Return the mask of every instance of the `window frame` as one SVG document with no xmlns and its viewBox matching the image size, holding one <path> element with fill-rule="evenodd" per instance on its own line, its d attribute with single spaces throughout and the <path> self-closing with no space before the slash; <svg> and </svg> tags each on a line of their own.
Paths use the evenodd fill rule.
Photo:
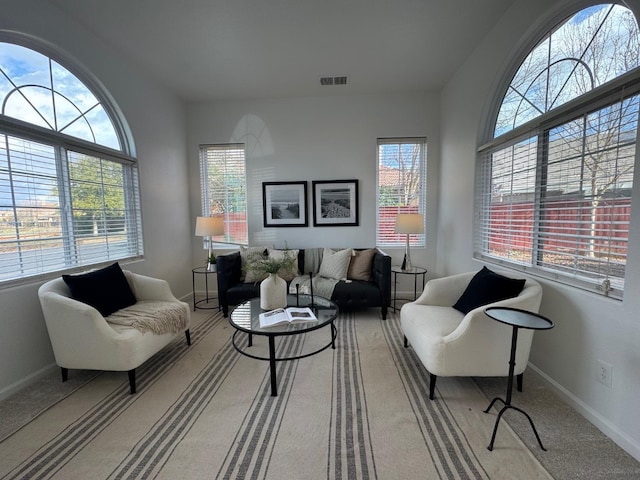
<svg viewBox="0 0 640 480">
<path fill-rule="evenodd" d="M 199 160 L 201 195 L 201 216 L 212 216 L 221 215 L 224 219 L 224 236 L 216 237 L 211 240 L 212 244 L 212 248 L 228 248 L 232 245 L 239 245 L 248 246 L 249 242 L 248 237 L 248 212 L 247 189 L 247 156 L 245 143 L 230 143 L 226 144 L 203 144 L 199 145 Z M 206 164 L 207 158 L 207 151 L 211 149 L 215 151 L 241 151 L 242 155 L 243 169 L 241 182 L 244 206 L 244 220 L 232 219 L 230 211 L 212 211 L 211 205 L 216 192 L 211 192 L 209 188 L 209 168 Z M 224 205 L 228 203 L 227 193 L 225 188 L 224 197 L 220 199 Z M 203 248 L 208 248 L 208 239 L 203 237 Z M 238 229 L 241 233 L 240 239 L 234 238 L 234 231 L 238 233 Z M 232 224 L 240 227 L 231 228 Z M 222 183 L 227 187 L 228 183 Z"/>
<path fill-rule="evenodd" d="M 491 154 L 530 138 L 537 137 L 543 147 L 545 135 L 552 129 L 581 116 L 599 110 L 623 100 L 640 94 L 640 67 L 635 68 L 565 103 L 494 138 L 493 136 L 504 96 L 515 74 L 530 52 L 538 45 L 539 41 L 528 43 L 528 49 L 521 49 L 521 55 L 513 61 L 510 70 L 511 74 L 503 73 L 501 85 L 494 93 L 482 138 L 489 139 L 478 147 L 476 159 L 477 164 L 475 186 L 474 211 L 474 258 L 482 261 L 533 274 L 555 281 L 590 291 L 617 299 L 622 299 L 624 294 L 624 277 L 622 283 L 622 289 L 610 288 L 610 282 L 601 283 L 570 276 L 554 269 L 537 265 L 536 261 L 542 236 L 539 231 L 539 220 L 536 221 L 532 231 L 533 239 L 531 263 L 518 263 L 511 260 L 489 255 L 483 243 L 481 230 L 487 223 L 483 216 L 486 212 L 486 192 L 490 190 L 489 180 L 483 172 L 484 164 Z M 575 4 L 569 11 L 565 10 L 561 18 L 544 32 L 539 38 L 545 38 L 552 31 L 573 15 L 593 5 L 593 3 L 581 7 Z M 536 201 L 533 215 L 538 219 L 540 215 L 540 185 L 536 182 Z M 536 165 L 538 182 L 546 160 L 543 153 L 539 153 Z M 635 167 L 638 167 L 640 137 L 636 134 L 635 149 Z M 632 239 L 627 236 L 627 249 Z"/>
<path fill-rule="evenodd" d="M 118 106 L 100 82 L 76 61 L 59 53 L 55 47 L 31 37 L 15 32 L 1 32 L 0 42 L 16 45 L 34 51 L 52 60 L 75 76 L 95 96 L 111 123 L 120 146 L 120 150 L 52 130 L 12 117 L 0 114 L 0 133 L 4 142 L 10 137 L 50 147 L 54 152 L 51 160 L 55 164 L 58 178 L 58 212 L 63 230 L 61 238 L 64 245 L 63 265 L 51 267 L 43 259 L 39 262 L 38 270 L 0 280 L 0 289 L 50 278 L 63 272 L 71 273 L 118 261 L 133 261 L 143 258 L 144 253 L 138 171 L 134 144 L 130 130 Z M 83 260 L 68 253 L 77 249 L 78 234 L 72 230 L 74 210 L 69 202 L 71 188 L 68 174 L 69 170 L 68 157 L 70 153 L 78 154 L 122 165 L 122 194 L 125 202 L 124 206 L 127 244 L 127 255 L 112 255 L 113 251 L 107 245 L 100 259 L 94 258 Z M 23 207 L 13 202 L 11 208 L 15 211 Z M 102 237 L 108 243 L 109 234 L 105 233 Z M 26 270 L 23 262 L 19 260 L 21 270 Z M 39 236 L 44 241 L 48 237 Z M 6 172 L 11 175 L 10 167 Z M 38 178 L 34 175 L 28 178 Z"/>
<path fill-rule="evenodd" d="M 428 146 L 427 137 L 383 137 L 377 139 L 376 148 L 376 245 L 383 247 L 406 247 L 406 234 L 391 233 L 389 229 L 395 227 L 395 217 L 400 213 L 422 213 L 426 226 L 427 216 L 427 178 Z M 380 202 L 381 196 L 381 183 L 380 170 L 381 164 L 380 151 L 381 145 L 413 145 L 421 145 L 420 159 L 418 186 L 419 191 L 417 208 L 403 205 L 389 206 L 390 211 L 394 211 L 393 219 L 383 222 L 382 218 L 391 218 L 387 215 L 382 215 Z M 424 248 L 426 244 L 426 233 L 409 235 L 410 247 Z M 394 237 L 386 241 L 385 237 Z"/>
</svg>

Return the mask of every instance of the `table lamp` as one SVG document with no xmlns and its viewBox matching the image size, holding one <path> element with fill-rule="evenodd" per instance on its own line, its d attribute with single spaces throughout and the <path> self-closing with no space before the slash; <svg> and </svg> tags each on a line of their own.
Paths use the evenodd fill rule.
<svg viewBox="0 0 640 480">
<path fill-rule="evenodd" d="M 410 234 L 420 234 L 424 233 L 424 219 L 422 214 L 398 214 L 396 219 L 395 232 L 397 233 L 406 234 L 406 249 L 404 259 L 402 266 L 402 270 L 407 271 L 412 271 L 412 265 L 410 255 Z"/>
<path fill-rule="evenodd" d="M 202 217 L 198 216 L 196 221 L 195 236 L 207 237 L 208 241 L 207 269 L 210 269 L 210 264 L 212 245 L 212 237 L 222 235 L 224 234 L 224 219 L 221 217 Z"/>
</svg>

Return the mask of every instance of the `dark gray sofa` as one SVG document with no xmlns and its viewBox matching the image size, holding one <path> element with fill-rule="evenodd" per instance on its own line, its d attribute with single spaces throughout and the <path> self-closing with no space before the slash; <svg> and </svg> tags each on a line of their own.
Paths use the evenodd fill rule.
<svg viewBox="0 0 640 480">
<path fill-rule="evenodd" d="M 340 281 L 336 285 L 331 299 L 343 310 L 351 310 L 363 308 L 381 307 L 382 319 L 386 318 L 391 299 L 391 257 L 378 249 L 374 255 L 372 265 L 373 281 L 352 280 L 348 282 Z M 219 301 L 225 317 L 228 316 L 230 306 L 237 305 L 249 299 L 259 297 L 260 287 L 259 282 L 253 283 L 246 283 L 242 282 L 241 260 L 240 252 L 217 256 L 217 276 Z M 305 272 L 304 249 L 300 249 L 298 256 L 298 266 L 299 272 Z"/>
</svg>

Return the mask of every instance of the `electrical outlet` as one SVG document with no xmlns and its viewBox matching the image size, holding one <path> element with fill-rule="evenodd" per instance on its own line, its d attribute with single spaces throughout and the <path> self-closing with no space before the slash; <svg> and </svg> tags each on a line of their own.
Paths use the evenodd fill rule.
<svg viewBox="0 0 640 480">
<path fill-rule="evenodd" d="M 597 364 L 597 380 L 601 383 L 610 388 L 612 387 L 613 366 L 602 361 L 598 359 Z"/>
</svg>

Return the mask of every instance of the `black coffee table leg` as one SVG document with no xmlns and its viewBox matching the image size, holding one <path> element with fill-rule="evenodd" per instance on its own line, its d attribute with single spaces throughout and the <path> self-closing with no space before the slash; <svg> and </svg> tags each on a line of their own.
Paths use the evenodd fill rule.
<svg viewBox="0 0 640 480">
<path fill-rule="evenodd" d="M 278 396 L 277 387 L 276 373 L 275 346 L 275 339 L 273 335 L 269 335 L 268 339 L 269 347 L 269 359 L 270 369 L 271 391 L 271 396 Z"/>
</svg>

